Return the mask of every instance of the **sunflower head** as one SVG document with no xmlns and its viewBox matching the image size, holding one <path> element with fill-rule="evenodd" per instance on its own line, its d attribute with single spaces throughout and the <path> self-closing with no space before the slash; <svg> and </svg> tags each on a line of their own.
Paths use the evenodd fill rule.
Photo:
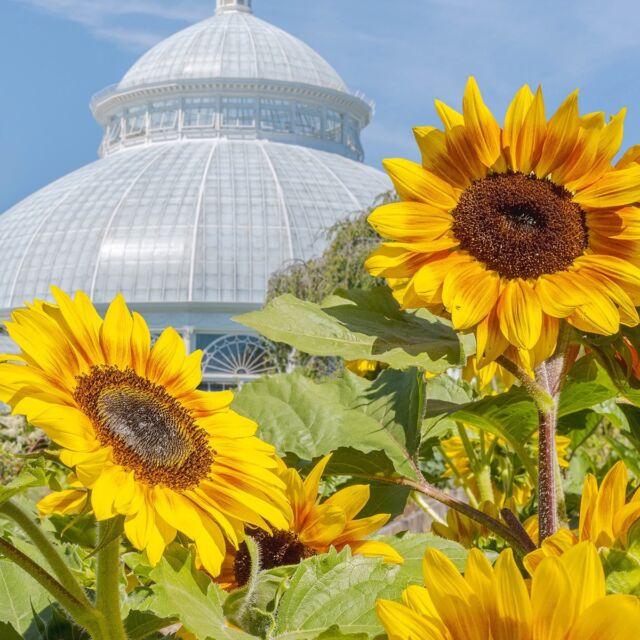
<svg viewBox="0 0 640 640">
<path fill-rule="evenodd" d="M 560 558 L 546 558 L 534 575 L 529 588 L 521 575 L 510 549 L 503 551 L 493 568 L 479 549 L 470 552 L 463 577 L 446 556 L 437 550 L 427 549 L 423 562 L 425 587 L 411 586 L 403 593 L 403 603 L 386 600 L 377 601 L 377 612 L 390 640 L 543 640 L 618 640 L 635 638 L 640 621 L 640 601 L 634 596 L 606 595 L 604 573 L 595 546 L 587 542 L 579 545 Z"/>
<path fill-rule="evenodd" d="M 291 515 L 282 480 L 278 478 L 274 448 L 255 438 L 256 424 L 231 410 L 232 392 L 208 393 L 197 390 L 201 380 L 201 351 L 186 355 L 184 342 L 176 330 L 166 329 L 152 348 L 149 330 L 141 315 L 130 313 L 121 295 L 116 297 L 102 320 L 87 297 L 79 292 L 74 299 L 54 288 L 55 305 L 39 301 L 25 309 L 15 311 L 6 329 L 22 351 L 12 362 L 0 363 L 0 398 L 43 430 L 60 448 L 60 460 L 75 472 L 72 488 L 47 496 L 38 504 L 42 513 L 71 513 L 83 509 L 88 501 L 98 521 L 125 515 L 125 533 L 136 548 L 145 549 L 153 565 L 179 530 L 194 542 L 203 565 L 213 576 L 219 573 L 227 544 L 237 547 L 242 540 L 244 523 L 267 530 L 288 525 Z"/>
<path fill-rule="evenodd" d="M 354 518 L 368 502 L 370 494 L 369 485 L 354 485 L 338 491 L 322 502 L 319 495 L 320 480 L 331 457 L 330 453 L 319 461 L 303 481 L 296 469 L 288 468 L 280 459 L 278 473 L 285 484 L 292 515 L 286 527 L 269 532 L 259 531 L 249 531 L 259 548 L 263 568 L 272 568 L 288 564 L 295 564 L 308 557 L 326 552 L 333 546 L 339 551 L 348 545 L 354 554 L 382 557 L 387 563 L 403 563 L 403 558 L 388 544 L 367 538 L 389 521 L 389 514 L 379 514 L 363 518 Z M 250 568 L 250 557 L 245 544 L 236 552 L 232 552 L 236 584 L 242 585 L 248 579 Z"/>
<path fill-rule="evenodd" d="M 605 335 L 617 333 L 620 324 L 635 326 L 639 319 L 634 305 L 640 303 L 640 271 L 639 267 L 640 211 L 635 205 L 640 199 L 640 148 L 634 146 L 614 167 L 611 162 L 621 146 L 624 109 L 607 123 L 602 112 L 579 116 L 577 92 L 570 95 L 549 119 L 540 88 L 534 95 L 526 85 L 517 93 L 509 107 L 502 128 L 484 103 L 474 78 L 469 79 L 461 113 L 438 101 L 435 106 L 444 128 L 420 127 L 414 131 L 423 157 L 421 165 L 402 159 L 387 160 L 384 164 L 402 201 L 381 206 L 368 218 L 378 233 L 388 240 L 366 260 L 371 275 L 386 277 L 398 301 L 406 308 L 424 307 L 450 317 L 456 329 L 476 331 L 479 368 L 503 354 L 530 370 L 555 350 L 560 319 L 564 319 L 579 330 Z"/>
</svg>

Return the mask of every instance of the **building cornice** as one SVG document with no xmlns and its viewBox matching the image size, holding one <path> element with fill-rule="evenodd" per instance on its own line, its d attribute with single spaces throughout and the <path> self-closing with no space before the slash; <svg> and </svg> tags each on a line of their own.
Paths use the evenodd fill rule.
<svg viewBox="0 0 640 640">
<path fill-rule="evenodd" d="M 115 85 L 109 87 L 93 96 L 90 105 L 95 118 L 104 127 L 109 117 L 124 106 L 138 104 L 152 98 L 173 98 L 199 96 L 241 95 L 266 96 L 285 98 L 295 97 L 321 103 L 347 112 L 358 120 L 362 128 L 368 125 L 374 113 L 374 104 L 366 100 L 364 96 L 359 94 L 351 94 L 336 90 L 298 83 L 272 80 L 224 79 L 213 79 L 209 80 L 187 80 L 176 82 L 158 83 L 121 90 Z"/>
</svg>

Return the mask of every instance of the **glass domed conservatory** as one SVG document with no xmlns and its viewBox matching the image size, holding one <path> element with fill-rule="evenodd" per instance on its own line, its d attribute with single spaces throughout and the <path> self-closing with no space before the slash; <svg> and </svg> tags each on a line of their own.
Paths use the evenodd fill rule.
<svg viewBox="0 0 640 640">
<path fill-rule="evenodd" d="M 351 92 L 333 68 L 303 42 L 252 15 L 251 0 L 219 0 L 215 15 L 168 38 L 147 52 L 116 85 L 94 96 L 90 107 L 104 131 L 99 160 L 43 188 L 0 216 L 0 255 L 4 256 L 0 280 L 0 316 L 7 317 L 11 309 L 35 298 L 48 298 L 51 283 L 68 291 L 85 290 L 100 307 L 122 291 L 131 307 L 142 313 L 156 332 L 170 325 L 181 331 L 190 349 L 203 348 L 204 378 L 210 386 L 230 385 L 270 370 L 271 365 L 260 340 L 230 320 L 235 315 L 262 305 L 269 275 L 287 262 L 316 256 L 323 248 L 323 231 L 351 212 L 364 209 L 391 186 L 384 174 L 364 164 L 359 132 L 369 123 L 373 107 L 359 95 Z"/>
</svg>

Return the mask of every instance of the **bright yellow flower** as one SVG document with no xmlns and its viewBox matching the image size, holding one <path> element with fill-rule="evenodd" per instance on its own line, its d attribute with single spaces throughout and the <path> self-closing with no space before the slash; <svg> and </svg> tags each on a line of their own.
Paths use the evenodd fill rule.
<svg viewBox="0 0 640 640">
<path fill-rule="evenodd" d="M 373 360 L 360 359 L 356 360 L 345 361 L 345 368 L 357 375 L 366 378 L 373 378 L 383 369 L 387 368 L 387 364 Z"/>
<path fill-rule="evenodd" d="M 402 563 L 403 559 L 390 545 L 366 538 L 385 525 L 390 518 L 390 514 L 382 514 L 356 519 L 355 517 L 365 506 L 370 498 L 370 485 L 353 485 L 338 491 L 321 503 L 319 495 L 319 482 L 331 457 L 330 453 L 320 460 L 303 481 L 296 469 L 287 468 L 283 463 L 279 473 L 286 486 L 286 493 L 292 508 L 293 516 L 288 529 L 295 533 L 303 544 L 318 553 L 326 552 L 332 546 L 339 550 L 348 545 L 354 553 L 370 556 L 380 556 L 390 563 Z"/>
<path fill-rule="evenodd" d="M 534 576 L 529 590 L 516 565 L 510 549 L 503 551 L 493 568 L 478 548 L 470 552 L 463 578 L 448 557 L 436 550 L 427 549 L 423 564 L 425 587 L 411 586 L 403 592 L 403 604 L 387 600 L 377 601 L 377 612 L 390 640 L 634 640 L 640 627 L 640 599 L 632 596 L 606 595 L 604 573 L 595 546 L 584 542 L 560 558 L 546 558 Z"/>
<path fill-rule="evenodd" d="M 508 109 L 502 129 L 485 104 L 473 77 L 469 80 L 463 99 L 462 114 L 436 100 L 436 108 L 445 130 L 427 126 L 414 130 L 422 155 L 422 165 L 402 159 L 387 160 L 384 164 L 402 201 L 380 206 L 368 219 L 379 234 L 388 239 L 365 263 L 371 275 L 385 277 L 404 308 L 425 307 L 437 313 L 449 313 L 456 330 L 475 330 L 480 368 L 504 354 L 531 369 L 555 350 L 560 318 L 581 330 L 606 335 L 618 333 L 620 323 L 633 327 L 640 321 L 635 306 L 640 303 L 640 210 L 635 205 L 640 199 L 640 146 L 631 148 L 613 167 L 611 163 L 621 145 L 625 109 L 606 123 L 603 112 L 579 116 L 577 91 L 570 95 L 551 118 L 547 120 L 541 89 L 534 95 L 526 85 L 517 93 Z"/>
<path fill-rule="evenodd" d="M 588 474 L 584 482 L 580 508 L 579 526 L 577 532 L 562 529 L 542 542 L 541 548 L 532 552 L 525 557 L 525 566 L 532 573 L 545 557 L 561 555 L 579 542 L 590 541 L 598 547 L 611 547 L 618 543 L 626 545 L 628 532 L 632 525 L 640 519 L 640 488 L 636 491 L 627 503 L 628 472 L 624 461 L 618 461 L 606 474 L 599 488 L 595 475 Z"/>
<path fill-rule="evenodd" d="M 43 513 L 67 513 L 82 508 L 89 488 L 91 509 L 99 521 L 123 514 L 125 533 L 135 548 L 146 551 L 150 562 L 155 565 L 178 531 L 194 541 L 203 564 L 212 575 L 219 573 L 227 541 L 236 548 L 243 538 L 244 522 L 265 529 L 286 526 L 291 514 L 278 475 L 274 448 L 253 436 L 258 425 L 230 410 L 232 392 L 211 393 L 196 390 L 201 381 L 201 351 L 186 355 L 184 341 L 174 329 L 166 329 L 152 348 L 148 326 L 138 313 L 130 313 L 121 294 L 116 297 L 102 320 L 86 295 L 78 293 L 74 299 L 54 288 L 55 305 L 39 301 L 25 309 L 16 310 L 6 328 L 22 351 L 15 361 L 0 364 L 0 398 L 45 431 L 61 448 L 60 460 L 73 469 L 84 490 L 72 488 L 46 497 L 39 505 Z"/>
<path fill-rule="evenodd" d="M 322 502 L 319 496 L 319 484 L 325 468 L 331 458 L 330 454 L 320 460 L 303 481 L 297 470 L 289 468 L 280 461 L 279 474 L 286 486 L 286 494 L 292 509 L 292 516 L 284 530 L 275 530 L 270 534 L 259 531 L 250 533 L 260 548 L 264 569 L 289 564 L 295 564 L 306 558 L 326 552 L 333 546 L 339 551 L 348 545 L 354 554 L 382 557 L 387 563 L 403 563 L 403 559 L 394 548 L 383 542 L 366 539 L 389 521 L 390 514 L 382 514 L 356 519 L 356 515 L 363 509 L 370 497 L 369 485 L 353 485 L 338 491 Z M 247 549 L 242 547 L 238 553 L 231 553 L 225 564 L 227 569 L 223 574 L 225 583 L 244 584 L 249 575 L 250 565 Z"/>
</svg>

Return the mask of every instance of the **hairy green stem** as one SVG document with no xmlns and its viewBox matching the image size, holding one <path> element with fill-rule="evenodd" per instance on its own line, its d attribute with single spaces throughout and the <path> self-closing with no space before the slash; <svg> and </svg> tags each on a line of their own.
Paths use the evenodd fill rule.
<svg viewBox="0 0 640 640">
<path fill-rule="evenodd" d="M 65 589 L 71 593 L 83 606 L 91 606 L 84 591 L 49 537 L 42 528 L 31 516 L 10 500 L 0 506 L 0 513 L 14 521 L 43 555 L 56 577 Z"/>
<path fill-rule="evenodd" d="M 118 515 L 115 519 L 98 522 L 98 545 L 96 577 L 96 606 L 108 624 L 108 635 L 104 635 L 104 640 L 126 640 L 126 633 L 122 621 L 120 595 L 120 573 L 121 569 L 120 544 L 124 523 L 124 518 Z"/>
<path fill-rule="evenodd" d="M 560 395 L 569 369 L 572 363 L 567 356 L 571 335 L 571 328 L 563 321 L 558 337 L 556 351 L 551 357 L 536 368 L 536 381 L 549 395 L 554 402 L 550 408 L 538 407 L 539 430 L 538 479 L 538 499 L 539 543 L 555 533 L 560 524 L 559 506 L 564 504 L 564 499 L 556 449 L 556 435 Z"/>
<path fill-rule="evenodd" d="M 91 606 L 87 606 L 70 592 L 45 570 L 21 551 L 4 539 L 0 537 L 0 553 L 18 566 L 27 573 L 47 591 L 66 611 L 74 621 L 86 629 L 95 640 L 103 640 L 103 635 L 100 629 L 99 615 Z"/>
<path fill-rule="evenodd" d="M 245 541 L 250 560 L 250 574 L 246 584 L 246 594 L 238 614 L 239 620 L 244 624 L 250 623 L 251 609 L 255 603 L 256 591 L 258 584 L 259 573 L 261 568 L 262 561 L 260 548 L 254 539 L 250 536 L 246 536 Z"/>
<path fill-rule="evenodd" d="M 554 401 L 547 388 L 540 384 L 539 380 L 531 378 L 525 370 L 517 364 L 502 355 L 495 359 L 497 363 L 517 378 L 530 395 L 540 412 L 546 412 L 552 410 L 554 405 Z"/>
<path fill-rule="evenodd" d="M 480 496 L 480 502 L 494 502 L 494 495 L 491 476 L 491 470 L 490 465 L 486 464 L 475 470 L 475 476 Z"/>
<path fill-rule="evenodd" d="M 351 474 L 352 476 L 374 481 L 383 482 L 402 486 L 406 486 L 455 510 L 488 529 L 502 538 L 513 547 L 516 552 L 522 555 L 531 550 L 522 543 L 519 535 L 512 530 L 509 526 L 485 513 L 435 487 L 428 482 L 420 472 L 418 472 L 419 480 L 412 480 L 408 478 L 399 477 L 372 476 L 365 474 Z"/>
<path fill-rule="evenodd" d="M 413 490 L 412 495 L 413 500 L 422 511 L 435 522 L 441 524 L 446 524 L 446 520 L 441 517 L 435 510 L 425 499 L 422 494 L 421 494 Z"/>
</svg>

